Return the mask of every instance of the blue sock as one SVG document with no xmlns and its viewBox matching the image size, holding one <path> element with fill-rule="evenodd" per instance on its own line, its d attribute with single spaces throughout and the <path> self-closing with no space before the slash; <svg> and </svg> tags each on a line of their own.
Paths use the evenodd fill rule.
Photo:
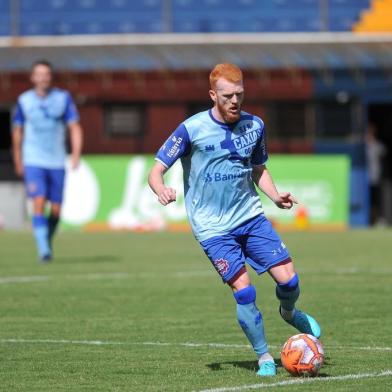
<svg viewBox="0 0 392 392">
<path fill-rule="evenodd" d="M 268 347 L 265 339 L 263 323 L 263 319 L 261 314 L 255 303 L 256 297 L 256 289 L 251 285 L 234 293 L 234 296 L 237 302 L 237 317 L 240 325 L 251 344 L 258 357 L 268 352 Z"/>
<path fill-rule="evenodd" d="M 59 221 L 59 217 L 52 215 L 50 215 L 48 219 L 48 235 L 50 247 L 51 247 L 51 243 L 54 235 L 56 231 Z"/>
<path fill-rule="evenodd" d="M 47 217 L 40 215 L 34 215 L 32 219 L 33 230 L 36 241 L 37 246 L 39 255 L 41 258 L 45 256 L 51 255 L 48 238 L 48 226 Z"/>
<path fill-rule="evenodd" d="M 295 308 L 295 304 L 300 294 L 299 279 L 296 273 L 289 281 L 283 284 L 277 284 L 276 289 L 276 295 L 280 302 L 281 308 L 281 312 L 282 316 L 286 319 L 285 314 L 284 316 L 284 311 L 292 312 Z"/>
</svg>

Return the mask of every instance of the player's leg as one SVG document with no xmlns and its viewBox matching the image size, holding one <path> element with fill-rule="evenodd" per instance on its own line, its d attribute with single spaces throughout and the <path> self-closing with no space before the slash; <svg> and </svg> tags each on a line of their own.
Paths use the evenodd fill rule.
<svg viewBox="0 0 392 392">
<path fill-rule="evenodd" d="M 298 274 L 295 272 L 292 260 L 290 258 L 276 265 L 269 269 L 270 274 L 276 282 L 276 295 L 280 302 L 279 312 L 283 319 L 302 333 L 307 333 L 319 338 L 321 334 L 321 330 L 319 325 L 315 319 L 306 313 L 296 309 L 295 305 L 300 295 L 300 288 Z"/>
<path fill-rule="evenodd" d="M 65 170 L 61 169 L 52 169 L 48 171 L 49 179 L 49 183 L 48 198 L 51 204 L 50 214 L 48 220 L 48 225 L 49 229 L 48 236 L 51 249 L 52 247 L 53 237 L 57 229 L 60 218 L 62 201 L 63 199 L 64 182 L 65 176 Z"/>
<path fill-rule="evenodd" d="M 294 308 L 300 293 L 299 280 L 289 253 L 285 245 L 281 240 L 269 221 L 262 215 L 253 221 L 247 237 L 245 248 L 246 255 L 249 257 L 248 263 L 255 269 L 258 274 L 268 271 L 277 283 L 276 290 L 276 294 L 280 302 L 280 313 L 284 320 L 295 327 L 302 332 L 311 334 L 317 337 L 320 336 L 320 329 L 316 321 L 308 315 Z"/>
<path fill-rule="evenodd" d="M 46 202 L 47 186 L 46 178 L 44 169 L 26 166 L 25 169 L 25 182 L 28 196 L 33 200 L 33 210 L 32 225 L 39 256 L 42 261 L 50 261 L 51 255 L 48 239 L 48 224 L 47 219 L 44 214 L 45 206 Z"/>
<path fill-rule="evenodd" d="M 271 376 L 276 375 L 276 366 L 273 358 L 269 353 L 264 331 L 263 318 L 256 304 L 256 292 L 255 288 L 251 283 L 249 275 L 244 266 L 234 278 L 227 282 L 232 289 L 237 303 L 237 318 L 240 325 L 245 334 L 252 345 L 254 350 L 258 357 L 259 371 L 256 373 L 261 376 Z"/>
<path fill-rule="evenodd" d="M 268 347 L 265 339 L 262 315 L 256 305 L 256 290 L 251 284 L 250 279 L 245 267 L 245 260 L 241 246 L 231 235 L 226 235 L 203 241 L 201 244 L 205 252 L 224 282 L 228 284 L 233 290 L 234 297 L 237 303 L 237 318 L 241 327 L 251 344 L 260 361 L 260 369 L 258 374 L 263 375 L 276 375 L 276 368 L 273 359 L 268 352 Z"/>
<path fill-rule="evenodd" d="M 50 213 L 48 219 L 48 229 L 49 227 L 48 233 L 48 237 L 51 249 L 52 245 L 53 237 L 57 229 L 60 218 L 61 210 L 61 204 L 52 202 L 51 204 Z"/>
</svg>

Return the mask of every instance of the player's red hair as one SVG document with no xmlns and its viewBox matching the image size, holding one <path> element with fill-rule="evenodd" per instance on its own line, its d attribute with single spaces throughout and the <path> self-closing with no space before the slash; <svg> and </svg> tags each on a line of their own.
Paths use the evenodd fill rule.
<svg viewBox="0 0 392 392">
<path fill-rule="evenodd" d="M 211 89 L 215 89 L 217 80 L 220 78 L 223 78 L 230 82 L 237 83 L 242 81 L 243 77 L 241 69 L 237 66 L 233 64 L 229 63 L 223 63 L 221 64 L 217 64 L 211 72 L 209 77 Z"/>
</svg>

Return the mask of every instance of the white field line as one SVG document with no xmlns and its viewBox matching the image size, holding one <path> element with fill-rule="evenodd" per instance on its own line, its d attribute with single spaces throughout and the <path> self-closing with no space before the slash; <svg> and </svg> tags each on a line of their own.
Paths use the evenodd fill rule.
<svg viewBox="0 0 392 392">
<path fill-rule="evenodd" d="M 19 344 L 23 343 L 46 344 L 46 343 L 53 344 L 97 345 L 117 345 L 156 346 L 188 347 L 196 347 L 228 348 L 251 349 L 250 345 L 244 344 L 205 343 L 189 342 L 180 342 L 176 343 L 170 342 L 132 342 L 89 340 L 77 340 L 55 339 L 23 339 L 12 338 L 8 339 L 0 339 L 0 343 L 12 343 Z M 373 351 L 392 351 L 392 347 L 368 346 L 332 346 L 325 346 L 326 350 L 334 350 Z M 270 348 L 275 349 L 280 349 L 282 346 L 274 345 L 269 345 Z"/>
<path fill-rule="evenodd" d="M 87 340 L 76 340 L 54 339 L 0 339 L 0 343 L 34 343 L 43 344 L 47 343 L 52 344 L 64 344 L 87 345 L 124 345 L 157 346 L 168 346 L 191 347 L 205 347 L 228 348 L 244 348 L 248 349 L 251 347 L 249 345 L 239 344 L 232 344 L 210 343 L 198 343 L 186 342 L 182 343 L 158 342 L 117 342 L 113 341 Z"/>
<path fill-rule="evenodd" d="M 0 284 L 21 283 L 39 282 L 44 281 L 50 280 L 52 278 L 49 276 L 34 275 L 32 276 L 24 276 L 4 277 L 0 277 Z"/>
<path fill-rule="evenodd" d="M 122 279 L 131 278 L 144 279 L 162 278 L 162 276 L 176 278 L 206 277 L 215 277 L 214 271 L 206 270 L 202 271 L 197 270 L 193 271 L 180 271 L 166 274 L 144 273 L 113 272 L 91 273 L 60 276 L 62 279 L 73 280 L 90 280 L 113 279 Z M 47 281 L 58 278 L 54 275 L 32 275 L 30 276 L 18 276 L 0 277 L 0 284 L 29 283 Z"/>
<path fill-rule="evenodd" d="M 84 280 L 82 279 L 90 280 L 111 279 L 120 279 L 127 278 L 131 275 L 130 274 L 125 272 L 106 272 L 102 273 L 90 273 L 74 275 L 68 275 L 64 276 L 65 279 L 76 280 Z"/>
<path fill-rule="evenodd" d="M 301 378 L 292 380 L 282 381 L 274 383 L 260 383 L 256 384 L 246 385 L 231 387 L 227 387 L 208 389 L 201 390 L 198 392 L 229 392 L 242 391 L 254 389 L 268 388 L 286 386 L 305 384 L 328 382 L 335 381 L 354 380 L 370 378 L 387 377 L 392 377 L 392 370 L 389 369 L 384 371 L 379 372 L 350 374 L 338 376 L 323 377 L 309 378 Z"/>
<path fill-rule="evenodd" d="M 327 269 L 323 268 L 303 268 L 300 266 L 295 269 L 301 274 L 308 274 L 306 273 L 315 274 L 320 274 L 318 275 L 326 274 L 330 275 L 351 274 L 355 275 L 356 274 L 361 274 L 365 273 L 369 275 L 377 275 L 387 273 L 392 273 L 392 268 L 388 267 L 378 268 L 373 269 L 369 268 L 359 267 L 343 267 Z"/>
<path fill-rule="evenodd" d="M 216 274 L 211 270 L 207 268 L 202 270 L 194 270 L 178 271 L 170 273 L 145 273 L 113 272 L 91 273 L 66 275 L 61 276 L 62 279 L 75 280 L 90 280 L 113 279 L 124 279 L 128 278 L 145 279 L 152 279 L 157 278 L 161 279 L 162 277 L 184 279 L 195 277 L 205 277 L 216 278 Z M 370 271 L 354 267 L 352 268 L 341 268 L 322 271 L 322 270 L 303 269 L 299 268 L 300 273 L 322 273 L 324 272 L 332 275 L 335 274 L 339 275 L 344 274 L 355 274 L 365 272 L 369 274 L 382 274 L 392 272 L 392 269 L 378 269 Z M 33 275 L 29 276 L 0 276 L 0 284 L 12 284 L 41 282 L 55 279 L 59 277 L 55 275 Z"/>
</svg>

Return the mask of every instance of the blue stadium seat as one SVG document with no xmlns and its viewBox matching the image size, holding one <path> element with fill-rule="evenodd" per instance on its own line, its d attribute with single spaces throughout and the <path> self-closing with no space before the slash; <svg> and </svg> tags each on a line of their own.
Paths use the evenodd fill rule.
<svg viewBox="0 0 392 392">
<path fill-rule="evenodd" d="M 370 5 L 370 1 L 372 0 L 329 0 L 330 6 L 330 7 L 343 6 L 348 6 L 352 5 L 357 7 L 358 8 L 368 7 Z"/>
<path fill-rule="evenodd" d="M 39 0 L 20 0 L 20 29 L 23 35 L 52 34 L 94 34 L 148 32 L 162 32 L 164 23 L 162 16 L 164 0 Z M 320 31 L 322 24 L 319 0 L 172 0 L 173 32 L 246 32 L 269 31 L 275 32 Z M 329 0 L 329 28 L 333 31 L 344 31 L 351 30 L 352 24 L 357 21 L 362 10 L 370 5 L 370 0 Z M 0 0 L 0 34 L 7 35 L 9 31 L 9 20 L 5 16 L 9 15 L 10 0 Z"/>
<path fill-rule="evenodd" d="M 49 35 L 53 34 L 53 29 L 51 24 L 41 22 L 33 21 L 29 22 L 27 21 L 23 23 L 21 23 L 20 30 L 21 35 Z"/>
<path fill-rule="evenodd" d="M 199 20 L 196 20 L 192 18 L 180 18 L 178 19 L 174 19 L 173 22 L 173 30 L 176 32 L 182 33 L 199 32 L 204 32 L 206 31 L 204 27 L 203 26 L 203 22 Z"/>
<path fill-rule="evenodd" d="M 10 1 L 8 0 L 0 0 L 0 36 L 9 36 L 11 33 L 11 27 L 10 22 L 11 24 L 10 11 Z"/>
<path fill-rule="evenodd" d="M 20 0 L 20 7 L 22 11 L 47 11 L 52 10 L 73 12 L 94 11 L 122 10 L 133 11 L 151 10 L 155 8 L 161 8 L 162 4 L 162 0 L 140 0 L 136 1 L 120 0 L 42 0 L 38 1 L 34 0 Z"/>
<path fill-rule="evenodd" d="M 8 16 L 4 14 L 6 13 L 9 13 L 10 7 L 10 1 L 8 0 L 0 0 L 0 15 L 4 17 L 4 16 Z"/>
<path fill-rule="evenodd" d="M 3 16 L 2 14 L 0 17 L 0 36 L 7 36 L 11 35 L 11 32 L 10 19 L 8 15 Z"/>
</svg>

